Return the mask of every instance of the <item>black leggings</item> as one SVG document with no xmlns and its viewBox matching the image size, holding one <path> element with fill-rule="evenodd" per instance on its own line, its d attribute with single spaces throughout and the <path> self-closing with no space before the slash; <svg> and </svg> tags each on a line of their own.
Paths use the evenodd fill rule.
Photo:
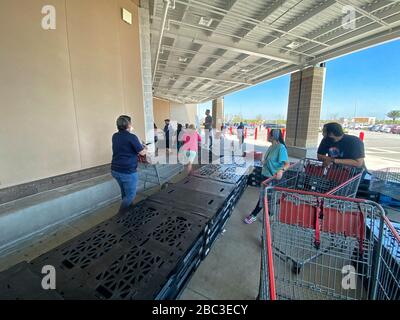
<svg viewBox="0 0 400 320">
<path fill-rule="evenodd" d="M 263 202 L 262 204 L 261 199 L 264 199 L 264 195 L 261 195 L 261 193 L 255 208 L 253 210 L 251 214 L 253 217 L 257 217 L 257 216 L 263 208 Z M 262 181 L 264 181 L 270 177 L 262 176 Z M 270 185 L 275 185 L 275 180 L 273 180 Z"/>
<path fill-rule="evenodd" d="M 256 206 L 253 210 L 251 214 L 253 217 L 257 217 L 257 216 L 262 209 L 263 208 L 260 203 L 260 199 L 259 199 Z"/>
</svg>

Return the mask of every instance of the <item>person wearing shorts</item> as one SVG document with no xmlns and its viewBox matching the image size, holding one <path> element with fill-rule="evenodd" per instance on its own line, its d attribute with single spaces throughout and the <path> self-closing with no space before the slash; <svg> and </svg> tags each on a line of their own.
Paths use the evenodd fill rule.
<svg viewBox="0 0 400 320">
<path fill-rule="evenodd" d="M 182 139 L 184 144 L 180 149 L 178 155 L 179 162 L 185 165 L 188 165 L 188 174 L 190 174 L 192 170 L 192 166 L 197 156 L 198 146 L 199 142 L 201 142 L 201 136 L 197 132 L 193 124 L 191 124 L 188 130 L 185 130 Z"/>
</svg>

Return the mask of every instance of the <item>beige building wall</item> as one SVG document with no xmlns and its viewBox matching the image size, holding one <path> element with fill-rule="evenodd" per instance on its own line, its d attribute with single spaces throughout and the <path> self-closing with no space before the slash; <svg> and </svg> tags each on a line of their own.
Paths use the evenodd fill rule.
<svg viewBox="0 0 400 320">
<path fill-rule="evenodd" d="M 173 125 L 180 123 L 183 125 L 188 124 L 192 124 L 196 125 L 197 109 L 197 104 L 182 104 L 156 98 L 154 98 L 153 101 L 154 119 L 156 124 L 158 128 L 162 130 L 165 124 L 164 119 L 170 119 Z"/>
<path fill-rule="evenodd" d="M 153 101 L 154 122 L 155 122 L 158 128 L 162 130 L 164 128 L 165 124 L 164 120 L 171 117 L 171 103 L 168 101 L 155 98 L 154 97 Z"/>
<path fill-rule="evenodd" d="M 171 120 L 181 124 L 183 125 L 187 124 L 191 124 L 196 125 L 197 109 L 197 104 L 189 104 L 171 103 L 171 117 L 170 115 Z"/>
<path fill-rule="evenodd" d="M 138 15 L 137 1 L 123 0 L 33 0 L 26 1 L 2 0 L 0 4 L 0 37 L 1 41 L 0 64 L 0 188 L 109 163 L 111 159 L 111 137 L 115 129 L 115 120 L 121 113 L 133 115 L 137 134 L 144 139 L 144 113 L 142 91 Z M 41 24 L 43 16 L 41 12 L 44 5 L 53 5 L 56 9 L 56 30 L 43 30 Z M 133 25 L 126 24 L 121 18 L 122 6 L 133 13 Z"/>
</svg>

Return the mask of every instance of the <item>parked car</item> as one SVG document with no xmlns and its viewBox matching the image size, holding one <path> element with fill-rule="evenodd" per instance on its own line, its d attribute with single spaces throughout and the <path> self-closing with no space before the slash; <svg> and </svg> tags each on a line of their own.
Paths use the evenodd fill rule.
<svg viewBox="0 0 400 320">
<path fill-rule="evenodd" d="M 350 130 L 360 130 L 362 128 L 360 124 L 356 123 L 352 123 L 350 124 L 346 127 Z"/>
<path fill-rule="evenodd" d="M 379 131 L 379 129 L 381 125 L 378 124 L 373 126 L 372 127 L 370 130 L 370 131 L 375 132 Z"/>
<path fill-rule="evenodd" d="M 381 125 L 377 124 L 378 125 L 372 125 L 369 129 L 369 131 L 375 132 L 378 131 Z"/>
<path fill-rule="evenodd" d="M 390 125 L 385 125 L 380 128 L 380 132 L 389 133 L 391 132 L 392 126 Z"/>
<path fill-rule="evenodd" d="M 374 132 L 380 132 L 380 131 L 383 126 L 384 125 L 379 124 L 379 126 L 378 124 L 374 130 Z"/>
<path fill-rule="evenodd" d="M 264 127 L 268 129 L 268 128 L 273 129 L 281 129 L 286 127 L 284 125 L 276 124 L 264 124 Z"/>
<path fill-rule="evenodd" d="M 400 134 L 400 125 L 394 125 L 391 129 L 391 133 L 396 134 Z"/>
</svg>

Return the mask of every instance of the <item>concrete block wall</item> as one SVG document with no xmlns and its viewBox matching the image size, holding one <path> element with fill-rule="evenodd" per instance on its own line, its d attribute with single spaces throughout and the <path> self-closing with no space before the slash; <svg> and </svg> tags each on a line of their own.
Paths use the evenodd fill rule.
<svg viewBox="0 0 400 320">
<path fill-rule="evenodd" d="M 289 94 L 287 126 L 287 134 L 286 139 L 288 146 L 302 148 L 315 148 L 318 143 L 318 135 L 322 103 L 324 90 L 325 67 L 311 67 L 292 74 L 291 78 Z"/>
<path fill-rule="evenodd" d="M 224 97 L 213 100 L 212 105 L 212 106 L 213 128 L 219 131 L 224 121 Z"/>
</svg>

